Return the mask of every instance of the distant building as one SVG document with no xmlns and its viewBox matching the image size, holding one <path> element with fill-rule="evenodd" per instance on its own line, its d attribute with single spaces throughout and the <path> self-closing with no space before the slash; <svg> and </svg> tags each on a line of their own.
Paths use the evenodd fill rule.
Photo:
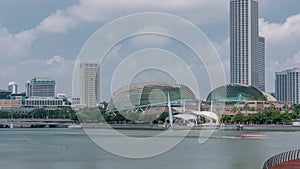
<svg viewBox="0 0 300 169">
<path fill-rule="evenodd" d="M 183 101 L 188 102 L 196 102 L 196 96 L 192 90 L 187 86 L 183 84 L 170 83 L 156 82 L 143 82 L 141 83 L 136 83 L 121 87 L 121 88 L 114 92 L 112 97 L 107 107 L 107 111 L 112 112 L 116 111 L 121 112 L 121 111 L 130 112 L 140 112 L 152 114 L 161 113 L 160 111 L 164 111 L 165 106 L 168 102 L 168 94 L 171 103 L 172 101 L 172 105 L 178 107 Z M 104 108 L 104 103 L 98 105 Z"/>
<path fill-rule="evenodd" d="M 3 110 L 3 108 L 8 108 L 17 107 L 21 106 L 20 102 L 17 100 L 3 99 L 1 99 L 0 102 L 0 110 Z"/>
<path fill-rule="evenodd" d="M 64 103 L 63 99 L 51 97 L 46 97 L 48 98 L 42 97 L 31 97 L 25 100 L 25 105 L 23 106 L 29 107 L 27 106 L 32 107 L 55 107 L 55 108 L 60 106 L 64 106 Z"/>
<path fill-rule="evenodd" d="M 80 104 L 84 105 L 88 107 L 97 107 L 95 106 L 99 103 L 100 91 L 100 85 L 99 68 L 99 64 L 95 63 L 81 63 L 80 66 Z"/>
<path fill-rule="evenodd" d="M 48 78 L 35 77 L 30 81 L 29 81 L 25 84 L 26 88 L 26 96 L 29 97 L 54 97 L 55 95 L 55 80 Z"/>
<path fill-rule="evenodd" d="M 80 98 L 78 97 L 72 97 L 67 99 L 69 100 L 67 101 L 71 102 L 72 105 L 80 105 Z"/>
<path fill-rule="evenodd" d="M 295 69 L 291 69 L 285 70 L 281 72 L 276 72 L 275 75 L 275 93 L 277 100 L 283 101 L 286 102 L 300 103 L 300 68 L 293 68 Z"/>
<path fill-rule="evenodd" d="M 0 89 L 0 99 L 9 99 L 9 94 L 10 96 L 11 92 L 7 90 L 4 90 Z"/>
<path fill-rule="evenodd" d="M 230 82 L 234 84 L 241 84 L 250 85 L 255 87 L 263 91 L 265 87 L 264 81 L 265 77 L 265 70 L 264 66 L 265 54 L 264 49 L 265 43 L 263 38 L 259 37 L 258 20 L 258 0 L 230 0 Z"/>
<path fill-rule="evenodd" d="M 254 114 L 263 110 L 268 109 L 272 106 L 276 109 L 280 111 L 284 111 L 284 107 L 286 103 L 279 101 L 277 101 L 274 97 L 269 94 L 259 90 L 253 86 L 238 84 L 230 84 L 221 86 L 211 91 L 208 96 L 202 107 L 203 110 L 210 111 L 212 107 L 214 113 L 221 115 L 230 115 L 232 116 L 239 112 L 246 114 Z M 249 106 L 249 110 L 245 110 L 244 105 L 246 104 Z M 237 113 L 232 111 L 233 107 L 237 109 Z M 286 104 L 290 107 L 290 102 Z M 211 102 L 212 104 L 214 106 L 211 106 Z"/>
<path fill-rule="evenodd" d="M 8 87 L 8 91 L 9 91 L 13 94 L 17 94 L 17 91 L 18 87 L 16 82 L 9 82 Z"/>
<path fill-rule="evenodd" d="M 67 98 L 67 95 L 64 93 L 58 93 L 57 96 L 57 98 L 63 98 L 63 99 Z"/>
</svg>

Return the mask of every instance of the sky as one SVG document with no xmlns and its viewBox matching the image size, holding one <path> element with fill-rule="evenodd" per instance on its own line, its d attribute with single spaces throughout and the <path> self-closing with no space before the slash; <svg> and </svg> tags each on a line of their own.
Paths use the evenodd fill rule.
<svg viewBox="0 0 300 169">
<path fill-rule="evenodd" d="M 66 0 L 62 1 L 44 0 L 0 0 L 0 88 L 5 90 L 10 81 L 18 82 L 19 92 L 25 91 L 25 82 L 37 76 L 42 77 L 49 77 L 56 80 L 56 92 L 72 95 L 72 76 L 77 58 L 82 48 L 91 35 L 104 25 L 120 17 L 139 12 L 164 12 L 184 18 L 198 27 L 209 39 L 215 47 L 221 59 L 226 74 L 227 82 L 229 82 L 229 0 L 173 0 L 169 1 L 149 0 L 131 0 L 127 1 L 115 0 Z M 274 92 L 274 78 L 275 72 L 300 66 L 300 0 L 259 0 L 259 25 L 260 35 L 266 37 L 266 92 Z M 124 53 L 129 54 L 135 50 L 153 46 L 176 51 L 173 53 L 179 53 L 186 50 L 179 48 L 177 42 L 171 42 L 166 46 L 166 42 L 171 40 L 161 37 L 146 36 L 142 38 L 137 37 L 124 42 L 113 49 L 109 55 L 106 64 L 107 68 L 116 66 L 120 61 Z M 103 94 L 102 100 L 108 100 L 109 94 Z M 152 40 L 156 38 L 154 43 L 144 43 Z M 101 92 L 109 89 L 104 87 Z M 190 66 L 195 67 L 191 61 Z M 137 75 L 136 79 L 142 78 Z M 109 69 L 104 71 L 111 72 Z M 105 77 L 102 81 L 106 81 Z M 162 75 L 163 78 L 168 78 Z"/>
</svg>

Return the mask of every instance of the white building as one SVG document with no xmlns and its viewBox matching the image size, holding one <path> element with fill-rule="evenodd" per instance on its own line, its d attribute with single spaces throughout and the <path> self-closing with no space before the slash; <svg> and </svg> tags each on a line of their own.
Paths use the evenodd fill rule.
<svg viewBox="0 0 300 169">
<path fill-rule="evenodd" d="M 96 63 L 81 63 L 80 66 L 80 104 L 84 105 L 88 107 L 96 107 L 96 106 L 99 102 L 100 92 L 100 88 L 99 65 Z"/>
<path fill-rule="evenodd" d="M 53 107 L 64 106 L 64 104 L 63 99 L 51 97 L 31 97 L 27 99 L 25 99 L 25 106 L 38 107 Z"/>
<path fill-rule="evenodd" d="M 8 91 L 9 91 L 13 94 L 17 94 L 18 87 L 16 82 L 9 82 L 8 87 Z"/>
<path fill-rule="evenodd" d="M 263 91 L 265 86 L 264 81 L 265 77 L 264 68 L 264 64 L 261 64 L 265 57 L 264 46 L 264 39 L 259 39 L 258 18 L 258 0 L 230 0 L 230 75 L 231 83 L 244 84 L 253 86 Z"/>
<path fill-rule="evenodd" d="M 293 68 L 295 69 L 291 69 L 285 70 L 281 72 L 276 72 L 275 75 L 275 89 L 276 99 L 280 101 L 291 102 L 296 103 L 300 103 L 300 68 Z"/>
</svg>

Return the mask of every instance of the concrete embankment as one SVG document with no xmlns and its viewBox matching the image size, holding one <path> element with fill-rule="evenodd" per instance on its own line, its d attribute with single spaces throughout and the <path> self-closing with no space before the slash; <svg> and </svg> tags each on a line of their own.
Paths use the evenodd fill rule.
<svg viewBox="0 0 300 169">
<path fill-rule="evenodd" d="M 254 131 L 300 131 L 300 126 L 284 125 L 245 125 L 239 130 Z M 237 130 L 238 128 L 238 126 L 232 125 L 226 125 L 224 129 L 225 130 Z"/>
</svg>

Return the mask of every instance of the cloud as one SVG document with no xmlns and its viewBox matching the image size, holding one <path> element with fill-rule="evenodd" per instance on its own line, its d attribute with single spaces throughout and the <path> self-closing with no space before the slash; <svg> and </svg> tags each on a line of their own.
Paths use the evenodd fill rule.
<svg viewBox="0 0 300 169">
<path fill-rule="evenodd" d="M 299 14 L 291 16 L 286 19 L 284 23 L 271 23 L 267 21 L 266 22 L 263 18 L 259 19 L 260 29 L 260 34 L 266 37 L 269 43 L 283 43 L 284 40 L 288 40 L 288 42 L 293 43 L 297 41 L 300 41 L 300 12 Z"/>
<path fill-rule="evenodd" d="M 56 10 L 35 27 L 12 35 L 7 29 L 0 27 L 0 55 L 4 56 L 7 58 L 16 58 L 25 57 L 29 55 L 28 53 L 36 40 L 46 34 L 64 34 L 87 24 L 106 22 L 119 17 L 137 12 L 152 11 L 175 13 L 194 21 L 196 23 L 203 23 L 224 21 L 228 20 L 225 14 L 229 11 L 223 6 L 227 6 L 227 2 L 216 0 L 206 1 L 208 0 L 188 0 L 184 1 L 180 0 L 165 1 L 155 0 L 146 0 L 142 1 L 134 0 L 130 1 L 110 0 L 80 0 L 77 4 L 61 10 Z"/>
<path fill-rule="evenodd" d="M 300 47 L 300 13 L 289 17 L 282 23 L 277 23 L 265 21 L 263 18 L 259 19 L 260 28 L 260 35 L 264 36 L 266 40 L 266 86 L 269 91 L 274 91 L 274 77 L 276 72 L 295 67 L 299 67 L 300 57 L 299 49 Z"/>
<path fill-rule="evenodd" d="M 34 77 L 49 77 L 55 79 L 56 81 L 58 92 L 64 91 L 69 94 L 71 94 L 72 79 L 72 75 L 74 67 L 75 61 L 71 60 L 68 60 L 61 56 L 57 55 L 49 58 L 40 60 L 38 59 L 32 59 L 20 62 L 13 65 L 7 64 L 0 61 L 0 68 L 6 71 L 0 71 L 0 78 L 2 82 L 7 83 L 10 81 L 16 81 L 18 84 L 21 91 L 25 90 L 24 86 L 26 81 L 27 81 Z"/>
<path fill-rule="evenodd" d="M 0 52 L 1 56 L 4 56 L 0 58 L 1 61 L 6 60 L 12 60 L 17 59 L 14 57 L 18 56 L 18 57 L 26 55 L 26 53 L 28 53 L 31 47 L 32 41 L 33 43 L 35 39 L 36 41 L 36 37 L 33 30 L 32 29 L 15 34 L 11 34 L 8 30 L 4 28 L 0 28 Z"/>
<path fill-rule="evenodd" d="M 66 61 L 65 58 L 61 57 L 63 56 L 55 55 L 57 56 L 54 56 L 51 58 L 45 61 L 47 65 L 52 65 L 61 63 Z"/>
</svg>

